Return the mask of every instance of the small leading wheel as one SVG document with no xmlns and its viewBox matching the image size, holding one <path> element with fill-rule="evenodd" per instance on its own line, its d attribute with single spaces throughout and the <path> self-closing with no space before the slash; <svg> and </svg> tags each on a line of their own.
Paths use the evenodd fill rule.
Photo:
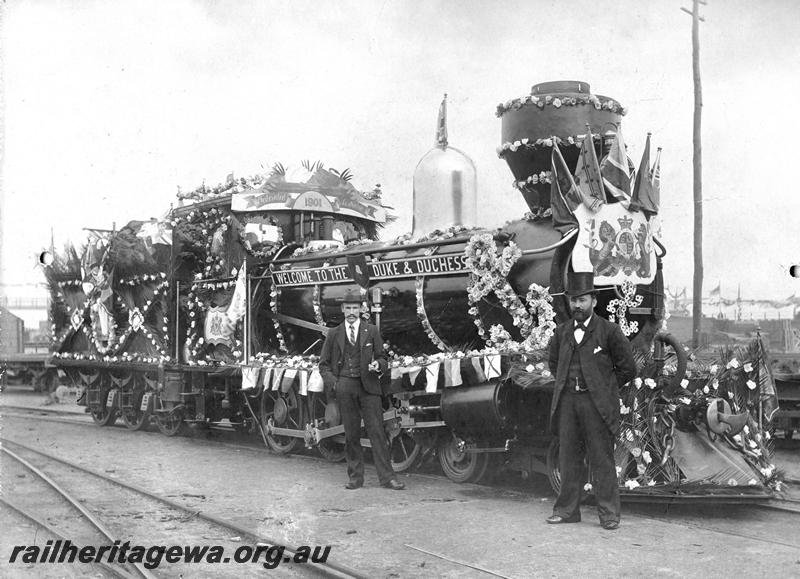
<svg viewBox="0 0 800 579">
<path fill-rule="evenodd" d="M 559 494 L 561 486 L 561 476 L 559 464 L 559 441 L 557 437 L 552 439 L 547 450 L 546 459 L 547 476 L 551 486 L 555 494 Z M 590 474 L 588 469 L 588 465 L 585 465 L 584 476 L 584 480 L 589 481 Z M 584 488 L 582 495 L 582 499 L 586 499 L 590 493 Z"/>
<path fill-rule="evenodd" d="M 481 480 L 486 473 L 489 463 L 489 453 L 471 453 L 464 450 L 455 436 L 452 436 L 439 445 L 437 452 L 440 464 L 446 476 L 451 480 L 458 483 L 477 482 Z"/>
<path fill-rule="evenodd" d="M 261 420 L 267 434 L 266 438 L 268 446 L 273 450 L 281 454 L 288 454 L 295 450 L 299 444 L 303 441 L 303 437 L 287 436 L 270 433 L 267 428 L 270 424 L 275 427 L 295 430 L 302 434 L 305 430 L 301 427 L 302 421 L 302 411 L 296 394 L 293 389 L 285 393 L 264 390 L 261 400 Z"/>
<path fill-rule="evenodd" d="M 183 413 L 182 409 L 177 408 L 169 411 L 156 414 L 156 423 L 160 432 L 166 436 L 175 436 L 183 432 L 184 426 Z"/>
<path fill-rule="evenodd" d="M 398 433 L 390 438 L 390 456 L 392 466 L 395 472 L 403 472 L 414 468 L 419 465 L 422 455 L 422 447 L 406 430 L 400 430 Z"/>
<path fill-rule="evenodd" d="M 314 421 L 318 428 L 323 429 L 334 427 L 342 423 L 338 405 L 335 400 L 328 400 L 326 393 L 322 392 L 318 393 L 309 393 L 311 419 Z M 318 451 L 322 457 L 331 462 L 340 462 L 345 460 L 345 446 L 343 440 L 343 435 L 339 435 L 322 439 L 317 446 Z"/>
<path fill-rule="evenodd" d="M 92 418 L 97 425 L 102 426 L 112 426 L 116 421 L 118 414 L 117 408 L 113 406 L 107 406 L 107 399 L 111 391 L 100 391 L 106 393 L 100 397 L 101 406 L 91 411 Z M 116 392 L 115 396 L 119 394 Z"/>
</svg>

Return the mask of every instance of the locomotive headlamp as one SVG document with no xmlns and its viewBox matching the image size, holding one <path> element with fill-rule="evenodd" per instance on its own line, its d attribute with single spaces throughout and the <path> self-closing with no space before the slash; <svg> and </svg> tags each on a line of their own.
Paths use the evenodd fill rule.
<svg viewBox="0 0 800 579">
<path fill-rule="evenodd" d="M 39 255 L 39 263 L 46 267 L 51 265 L 54 261 L 54 257 L 52 253 L 48 251 L 42 251 Z"/>
</svg>

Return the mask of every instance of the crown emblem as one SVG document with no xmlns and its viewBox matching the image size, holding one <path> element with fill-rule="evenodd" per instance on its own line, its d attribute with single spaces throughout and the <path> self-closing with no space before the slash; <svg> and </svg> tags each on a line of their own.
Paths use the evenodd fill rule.
<svg viewBox="0 0 800 579">
<path fill-rule="evenodd" d="M 633 219 L 627 216 L 623 216 L 617 220 L 620 225 L 623 229 L 630 229 L 630 228 L 633 223 Z"/>
</svg>

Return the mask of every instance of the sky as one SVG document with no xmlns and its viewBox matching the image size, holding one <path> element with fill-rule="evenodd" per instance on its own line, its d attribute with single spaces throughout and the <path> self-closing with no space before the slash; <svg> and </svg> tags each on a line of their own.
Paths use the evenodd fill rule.
<svg viewBox="0 0 800 579">
<path fill-rule="evenodd" d="M 303 159 L 320 160 L 328 167 L 351 170 L 356 188 L 369 191 L 378 182 L 400 219 L 385 234 L 388 239 L 411 229 L 412 179 L 416 163 L 434 145 L 437 111 L 444 92 L 448 94 L 449 143 L 468 154 L 477 166 L 480 225 L 492 227 L 522 216 L 528 208 L 512 184 L 512 175 L 494 149 L 500 144 L 500 120 L 494 115 L 497 103 L 529 94 L 533 83 L 567 79 L 589 82 L 593 93 L 615 98 L 629 109 L 622 125 L 631 158 L 638 165 L 648 130 L 654 147 L 663 147 L 661 190 L 666 285 L 692 289 L 693 246 L 691 17 L 679 9 L 692 0 L 617 0 L 613 2 L 540 0 L 295 1 L 9 0 L 2 4 L 3 139 L 0 208 L 0 291 L 11 296 L 36 294 L 42 281 L 35 256 L 50 245 L 51 231 L 58 249 L 68 240 L 81 243 L 84 227 L 106 228 L 165 214 L 181 190 L 223 182 L 231 171 L 238 177 L 263 172 L 276 162 L 297 168 Z M 723 296 L 771 299 L 800 294 L 800 280 L 789 278 L 788 266 L 800 262 L 797 189 L 789 169 L 796 164 L 790 140 L 800 133 L 800 119 L 794 102 L 800 93 L 800 3 L 789 0 L 708 0 L 702 11 L 700 55 L 703 95 L 704 294 L 721 284 Z"/>
</svg>

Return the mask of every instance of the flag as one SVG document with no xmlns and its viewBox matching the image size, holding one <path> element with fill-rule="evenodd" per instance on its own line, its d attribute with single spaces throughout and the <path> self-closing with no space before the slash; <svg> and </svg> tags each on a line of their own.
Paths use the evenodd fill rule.
<svg viewBox="0 0 800 579">
<path fill-rule="evenodd" d="M 629 207 L 631 200 L 631 173 L 625 145 L 621 130 L 622 129 L 618 129 L 609 153 L 604 159 L 600 167 L 601 173 L 606 190 L 615 198 L 622 203 L 625 208 Z"/>
<path fill-rule="evenodd" d="M 446 102 L 447 94 L 445 93 L 439 110 L 437 123 L 436 142 L 437 146 L 444 148 L 448 147 L 447 122 L 447 113 Z"/>
<path fill-rule="evenodd" d="M 652 199 L 657 213 L 660 206 L 660 160 L 662 148 L 658 146 L 656 158 L 651 174 L 651 183 Z"/>
<path fill-rule="evenodd" d="M 354 255 L 347 256 L 348 273 L 355 283 L 365 289 L 368 288 L 370 279 L 369 271 L 366 260 L 366 255 L 362 253 Z"/>
<path fill-rule="evenodd" d="M 575 184 L 558 147 L 554 141 L 551 159 L 551 191 L 550 198 L 553 226 L 564 235 L 569 231 L 578 227 L 578 221 L 573 211 L 579 203 L 577 189 Z"/>
<path fill-rule="evenodd" d="M 227 310 L 227 316 L 231 323 L 235 325 L 245 314 L 246 308 L 246 264 L 244 261 L 238 273 L 234 291 L 230 304 Z"/>
<path fill-rule="evenodd" d="M 658 204 L 653 195 L 653 185 L 650 166 L 650 140 L 651 134 L 648 133 L 644 152 L 641 160 L 639 169 L 636 176 L 630 209 L 633 211 L 637 210 L 641 210 L 648 216 L 658 213 Z"/>
<path fill-rule="evenodd" d="M 596 212 L 607 202 L 603 186 L 603 182 L 591 132 L 587 126 L 587 133 L 582 142 L 576 168 L 575 181 L 583 201 L 591 211 Z"/>
<path fill-rule="evenodd" d="M 721 281 L 716 288 L 712 290 L 711 291 L 709 295 L 711 297 L 719 297 L 721 294 Z"/>
</svg>

